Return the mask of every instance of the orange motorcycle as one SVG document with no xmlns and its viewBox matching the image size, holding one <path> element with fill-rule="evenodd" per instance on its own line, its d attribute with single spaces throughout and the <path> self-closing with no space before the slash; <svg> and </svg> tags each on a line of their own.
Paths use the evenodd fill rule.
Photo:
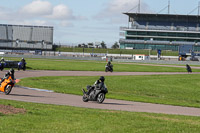
<svg viewBox="0 0 200 133">
<path fill-rule="evenodd" d="M 10 77 L 12 76 L 10 76 L 2 82 L 0 87 L 0 91 L 5 93 L 7 95 L 10 93 L 15 84 L 15 80 Z M 2 80 L 2 79 L 1 78 L 1 80 Z"/>
</svg>

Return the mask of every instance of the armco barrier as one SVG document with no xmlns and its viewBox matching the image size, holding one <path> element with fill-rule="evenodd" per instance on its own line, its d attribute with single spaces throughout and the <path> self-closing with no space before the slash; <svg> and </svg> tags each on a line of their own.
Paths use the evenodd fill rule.
<svg viewBox="0 0 200 133">
<path fill-rule="evenodd" d="M 36 58 L 51 59 L 63 59 L 78 60 L 100 60 L 98 61 L 102 60 L 101 57 L 79 57 L 65 56 L 50 56 L 36 55 L 20 55 L 10 54 L 12 55 L 8 54 L 4 54 L 3 57 L 13 57 L 20 58 L 20 61 L 22 57 L 26 59 L 27 58 Z"/>
<path fill-rule="evenodd" d="M 103 59 L 100 57 L 80 57 L 64 56 L 50 56 L 34 55 L 17 55 L 11 54 L 13 55 L 5 54 L 4 53 L 3 57 L 13 57 L 20 58 L 20 61 L 22 57 L 27 58 L 36 58 L 53 59 L 62 59 L 79 60 L 92 60 L 101 61 L 106 61 L 105 59 L 101 60 Z M 131 62 L 142 63 L 146 63 L 163 64 L 182 64 L 186 65 L 184 64 L 196 65 L 200 65 L 200 62 L 198 61 L 176 61 L 168 60 L 170 61 L 162 60 L 145 60 L 139 61 L 128 59 L 113 59 L 114 62 Z"/>
<path fill-rule="evenodd" d="M 20 61 L 6 61 L 8 60 L 5 61 L 6 65 L 5 68 L 17 68 L 18 66 L 18 62 Z"/>
</svg>

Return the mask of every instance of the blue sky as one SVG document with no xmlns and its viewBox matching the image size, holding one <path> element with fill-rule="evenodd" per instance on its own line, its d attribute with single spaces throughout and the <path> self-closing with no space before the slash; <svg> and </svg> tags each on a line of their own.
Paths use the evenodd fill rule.
<svg viewBox="0 0 200 133">
<path fill-rule="evenodd" d="M 127 26 L 127 16 L 123 15 L 122 12 L 126 12 L 128 11 L 137 5 L 139 0 L 1 0 L 0 9 L 0 24 L 5 24 L 36 25 L 53 26 L 54 28 L 54 42 L 63 44 L 72 45 L 76 45 L 79 43 L 99 42 L 104 41 L 109 48 L 113 44 L 118 41 L 120 37 L 119 35 L 120 29 L 119 31 L 120 26 Z M 170 0 L 171 6 L 170 12 L 173 14 L 187 14 L 198 6 L 198 0 Z M 168 5 L 168 0 L 141 0 L 141 12 L 146 13 L 157 13 Z M 167 13 L 167 10 L 165 10 L 160 13 Z M 131 11 L 132 13 L 137 11 L 136 9 Z M 191 14 L 197 14 L 197 10 Z"/>
</svg>

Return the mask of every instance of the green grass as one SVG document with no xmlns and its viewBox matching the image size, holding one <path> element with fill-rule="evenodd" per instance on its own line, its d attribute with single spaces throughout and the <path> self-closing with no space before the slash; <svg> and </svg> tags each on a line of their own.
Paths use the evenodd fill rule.
<svg viewBox="0 0 200 133">
<path fill-rule="evenodd" d="M 72 60 L 68 60 L 44 59 L 26 59 L 27 64 L 27 68 L 30 70 L 56 70 L 75 71 L 105 71 L 105 65 L 108 64 L 104 61 L 88 61 Z M 115 62 L 111 63 L 114 65 L 114 72 L 186 72 L 186 69 L 184 68 L 167 67 L 161 66 L 150 66 L 144 65 L 137 63 L 124 63 Z M 200 72 L 200 69 L 193 69 L 193 72 Z M 19 60 L 21 59 L 15 58 L 9 58 L 12 60 Z"/>
<path fill-rule="evenodd" d="M 149 50 L 141 50 L 135 49 L 131 50 L 125 49 L 98 49 L 94 48 L 96 49 L 90 48 L 84 48 L 84 52 L 87 53 L 102 53 L 117 54 L 142 54 L 149 55 Z M 56 51 L 67 52 L 83 52 L 83 48 L 74 48 L 64 47 L 60 47 L 62 48 L 57 48 Z M 176 51 L 170 51 L 162 50 L 162 56 L 178 56 L 178 52 Z M 157 55 L 157 50 L 151 50 L 150 53 L 152 55 Z"/>
<path fill-rule="evenodd" d="M 199 100 L 200 92 L 200 85 L 199 78 L 200 80 L 200 75 L 193 75 L 189 74 L 187 75 L 162 75 L 140 76 L 105 76 L 106 80 L 105 82 L 107 86 L 109 93 L 105 96 L 108 98 L 135 101 L 154 103 L 174 105 L 193 107 L 200 107 L 200 98 Z M 80 76 L 76 77 L 70 76 L 68 77 L 44 77 L 28 78 L 22 79 L 19 85 L 24 86 L 52 90 L 62 93 L 67 93 L 71 94 L 82 95 L 81 88 L 85 88 L 87 85 L 91 85 L 100 77 L 86 76 Z"/>
<path fill-rule="evenodd" d="M 14 101 L 4 100 L 0 100 L 0 104 L 9 105 L 19 108 L 23 108 L 27 111 L 25 114 L 5 115 L 0 114 L 0 132 L 3 133 L 86 133 L 84 132 L 91 133 L 125 133 L 123 132 L 129 133 L 138 132 L 136 133 L 153 132 L 172 133 L 183 132 L 187 132 L 198 133 L 200 130 L 200 117 L 182 116 L 174 115 L 154 114 L 148 113 L 124 112 L 120 111 L 104 110 L 91 109 L 72 107 L 66 106 L 50 105 L 31 103 L 18 102 Z"/>
</svg>

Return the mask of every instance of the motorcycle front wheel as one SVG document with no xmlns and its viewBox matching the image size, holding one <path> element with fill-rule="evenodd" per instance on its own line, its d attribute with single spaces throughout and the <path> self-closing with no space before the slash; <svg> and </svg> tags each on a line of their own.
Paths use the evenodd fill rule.
<svg viewBox="0 0 200 133">
<path fill-rule="evenodd" d="M 4 90 L 4 92 L 6 95 L 10 94 L 11 90 L 12 90 L 12 86 L 11 85 L 7 85 Z"/>
<path fill-rule="evenodd" d="M 103 93 L 99 93 L 97 97 L 97 101 L 98 103 L 102 103 L 103 102 L 105 98 L 105 94 Z"/>
<path fill-rule="evenodd" d="M 82 99 L 84 103 L 85 102 L 88 102 L 88 99 L 86 95 L 84 94 Z"/>
<path fill-rule="evenodd" d="M 105 72 L 108 72 L 108 69 L 106 67 Z"/>
</svg>

